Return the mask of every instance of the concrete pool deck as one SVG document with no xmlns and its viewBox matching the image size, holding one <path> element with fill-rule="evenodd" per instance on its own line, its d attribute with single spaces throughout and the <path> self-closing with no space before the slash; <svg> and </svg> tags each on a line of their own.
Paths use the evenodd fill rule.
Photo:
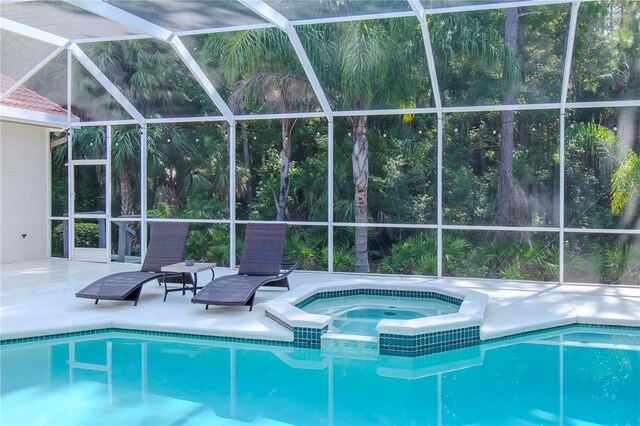
<svg viewBox="0 0 640 426">
<path fill-rule="evenodd" d="M 92 300 L 73 297 L 76 292 L 96 279 L 111 273 L 139 269 L 139 265 L 111 263 L 105 264 L 70 261 L 62 259 L 44 259 L 40 260 L 1 265 L 0 278 L 0 339 L 4 340 L 114 327 L 253 339 L 293 341 L 292 332 L 265 316 L 263 303 L 283 293 L 282 289 L 266 288 L 258 291 L 253 311 L 240 307 L 222 307 L 212 306 L 206 311 L 203 306 L 190 303 L 191 292 L 184 296 L 179 292 L 170 293 L 163 304 L 164 289 L 155 282 L 145 284 L 137 307 L 130 302 L 101 301 L 95 306 Z M 454 287 L 474 290 L 489 296 L 484 319 L 480 331 L 482 341 L 542 329 L 573 324 L 596 324 L 640 327 L 640 287 L 581 285 L 562 285 L 545 283 L 471 279 L 438 279 Z M 295 272 L 290 277 L 291 288 L 313 283 L 357 283 L 383 282 L 390 277 L 306 272 Z M 406 277 L 393 277 L 394 281 L 401 279 L 410 282 L 429 282 L 435 279 Z M 236 272 L 226 268 L 215 268 L 216 277 Z M 199 283 L 210 281 L 211 272 L 199 273 Z"/>
</svg>

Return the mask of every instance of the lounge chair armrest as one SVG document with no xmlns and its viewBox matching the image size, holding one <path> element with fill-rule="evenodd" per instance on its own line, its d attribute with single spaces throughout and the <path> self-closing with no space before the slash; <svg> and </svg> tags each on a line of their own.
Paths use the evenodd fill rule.
<svg viewBox="0 0 640 426">
<path fill-rule="evenodd" d="M 296 261 L 298 262 L 282 262 L 281 267 L 282 272 L 280 273 L 284 276 L 288 275 L 292 272 L 300 265 L 300 261 Z"/>
</svg>

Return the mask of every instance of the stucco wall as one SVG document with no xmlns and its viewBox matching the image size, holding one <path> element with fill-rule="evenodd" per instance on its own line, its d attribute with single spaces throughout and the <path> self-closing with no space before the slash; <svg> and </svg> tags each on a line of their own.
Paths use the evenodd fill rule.
<svg viewBox="0 0 640 426">
<path fill-rule="evenodd" d="M 48 229 L 47 222 L 48 213 L 47 196 L 48 187 L 47 180 L 48 169 L 47 160 L 47 130 L 43 127 L 1 121 L 0 126 L 0 263 L 8 263 L 48 257 L 47 248 Z M 21 234 L 27 234 L 25 239 Z"/>
</svg>

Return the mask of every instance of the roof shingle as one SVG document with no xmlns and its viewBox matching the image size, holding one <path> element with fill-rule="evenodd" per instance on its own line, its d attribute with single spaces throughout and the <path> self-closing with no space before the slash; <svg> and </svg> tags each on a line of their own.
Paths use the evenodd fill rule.
<svg viewBox="0 0 640 426">
<path fill-rule="evenodd" d="M 30 110 L 52 114 L 66 115 L 68 110 L 22 85 L 8 97 L 1 102 L 0 105 Z M 5 93 L 16 81 L 6 75 L 0 74 L 0 93 Z"/>
</svg>

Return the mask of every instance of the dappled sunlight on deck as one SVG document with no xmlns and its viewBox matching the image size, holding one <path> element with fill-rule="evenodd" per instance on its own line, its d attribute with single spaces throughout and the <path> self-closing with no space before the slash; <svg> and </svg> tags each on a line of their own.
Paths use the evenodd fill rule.
<svg viewBox="0 0 640 426">
<path fill-rule="evenodd" d="M 201 306 L 190 303 L 191 294 L 172 293 L 163 304 L 164 289 L 155 282 L 145 284 L 137 307 L 130 302 L 102 301 L 96 306 L 91 300 L 74 298 L 75 292 L 94 280 L 110 273 L 137 269 L 140 265 L 102 264 L 50 259 L 3 265 L 1 279 L 2 297 L 0 302 L 1 330 L 2 339 L 6 339 L 111 327 L 177 332 L 268 340 L 289 341 L 293 339 L 291 331 L 264 316 L 264 302 L 283 294 L 282 290 L 262 289 L 257 292 L 255 309 L 251 312 L 242 307 L 211 306 L 207 311 Z M 445 279 L 438 282 L 455 287 L 470 289 L 490 296 L 480 334 L 483 340 L 512 335 L 528 331 L 578 323 L 616 325 L 640 326 L 640 288 L 587 285 L 561 285 L 549 283 L 465 279 Z M 301 272 L 295 272 L 290 279 L 292 288 L 311 283 L 351 283 L 357 285 L 389 281 L 391 277 Z M 433 279 L 412 277 L 405 278 L 393 277 L 394 282 L 400 280 L 415 283 L 435 281 Z M 235 273 L 229 269 L 216 268 L 216 276 Z M 203 273 L 202 282 L 207 282 L 211 277 Z"/>
</svg>

